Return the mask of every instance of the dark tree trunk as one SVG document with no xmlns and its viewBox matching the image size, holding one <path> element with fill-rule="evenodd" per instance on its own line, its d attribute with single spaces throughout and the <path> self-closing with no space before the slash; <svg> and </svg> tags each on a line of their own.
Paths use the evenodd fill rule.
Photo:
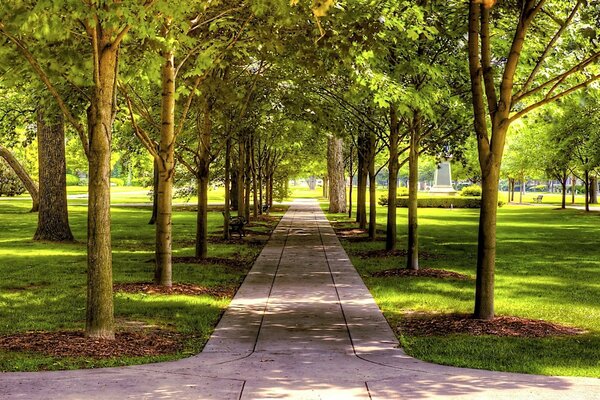
<svg viewBox="0 0 600 400">
<path fill-rule="evenodd" d="M 344 172 L 343 151 L 343 140 L 340 138 L 331 137 L 328 141 L 328 155 L 327 157 L 328 175 L 330 179 L 329 190 L 329 213 L 344 213 L 347 211 L 346 206 L 346 189 Z"/>
<path fill-rule="evenodd" d="M 256 165 L 255 148 L 255 144 L 253 139 L 251 143 L 252 177 L 252 182 L 253 204 L 253 216 L 257 219 L 259 212 L 258 194 L 257 183 L 257 170 Z"/>
<path fill-rule="evenodd" d="M 226 141 L 225 154 L 225 171 L 224 188 L 225 192 L 224 211 L 223 211 L 224 219 L 223 236 L 225 240 L 230 239 L 229 227 L 230 207 L 230 198 L 231 200 L 230 191 L 231 181 L 230 177 L 231 165 L 231 139 L 229 136 Z"/>
<path fill-rule="evenodd" d="M 375 155 L 376 139 L 375 134 L 370 134 L 369 139 L 368 173 L 369 179 L 369 225 L 368 229 L 369 239 L 373 241 L 376 239 L 376 224 L 377 210 L 376 187 Z"/>
<path fill-rule="evenodd" d="M 390 126 L 389 149 L 389 162 L 388 166 L 389 170 L 388 197 L 387 222 L 386 233 L 386 250 L 395 250 L 397 242 L 396 234 L 397 232 L 396 218 L 397 212 L 396 206 L 397 190 L 397 179 L 399 166 L 398 159 L 399 124 L 395 106 L 391 105 L 390 108 Z"/>
<path fill-rule="evenodd" d="M 237 182 L 237 206 L 238 216 L 245 216 L 245 195 L 244 191 L 245 185 L 245 158 L 246 160 L 245 142 L 243 137 L 239 137 L 238 152 L 239 157 L 238 161 Z"/>
<path fill-rule="evenodd" d="M 37 212 L 39 209 L 39 190 L 37 184 L 33 180 L 27 171 L 22 165 L 14 156 L 10 151 L 2 146 L 0 146 L 0 156 L 5 160 L 21 181 L 23 185 L 26 189 L 30 195 L 32 199 L 32 208 L 29 212 Z"/>
<path fill-rule="evenodd" d="M 42 111 L 38 111 L 37 116 L 38 149 L 39 171 L 39 198 L 40 198 L 37 229 L 34 236 L 34 240 L 51 241 L 56 242 L 73 241 L 73 236 L 69 225 L 66 186 L 66 167 L 63 115 L 57 116 L 55 120 L 50 120 Z"/>
<path fill-rule="evenodd" d="M 350 149 L 349 168 L 350 183 L 349 192 L 349 202 L 348 217 L 350 218 L 352 217 L 353 201 L 353 181 L 354 177 L 353 172 L 353 145 Z"/>
<path fill-rule="evenodd" d="M 359 229 L 365 229 L 367 224 L 366 209 L 366 201 L 368 170 L 369 166 L 368 161 L 368 146 L 369 148 L 368 138 L 365 134 L 361 132 L 358 137 L 358 169 L 357 174 L 358 178 L 357 197 L 357 210 L 356 221 L 359 225 Z"/>
<path fill-rule="evenodd" d="M 248 222 L 250 219 L 250 206 L 251 186 L 252 182 L 251 181 L 251 169 L 252 165 L 251 154 L 251 150 L 250 139 L 248 139 L 245 148 L 246 149 L 245 154 L 245 174 L 244 172 L 245 180 L 245 186 L 244 209 L 244 216 Z"/>
<path fill-rule="evenodd" d="M 576 183 L 576 177 L 573 175 L 572 174 L 571 181 L 571 204 L 575 204 Z"/>
<path fill-rule="evenodd" d="M 212 124 L 211 117 L 212 105 L 208 99 L 204 103 L 202 128 L 199 131 L 197 156 L 198 203 L 195 254 L 196 258 L 207 258 L 208 229 L 208 190 L 210 173 Z"/>
<path fill-rule="evenodd" d="M 238 170 L 237 166 L 236 166 L 231 169 L 230 177 L 231 175 L 231 187 L 230 192 L 231 206 L 231 210 L 236 211 L 238 210 Z"/>
<path fill-rule="evenodd" d="M 418 134 L 414 128 L 410 135 L 409 158 L 409 188 L 408 211 L 408 241 L 407 264 L 407 268 L 411 270 L 417 271 L 419 267 L 418 236 L 418 173 L 419 141 Z"/>
<path fill-rule="evenodd" d="M 566 200 L 567 180 L 567 175 L 566 170 L 563 174 L 561 182 L 562 190 L 562 198 L 561 207 L 562 209 L 566 209 Z"/>
<path fill-rule="evenodd" d="M 273 206 L 273 202 L 274 182 L 274 172 L 271 172 L 270 176 L 269 174 L 269 186 L 268 190 L 269 194 L 269 202 L 268 206 L 271 207 Z"/>
<path fill-rule="evenodd" d="M 590 211 L 589 205 L 590 203 L 590 198 L 589 194 L 590 192 L 589 187 L 590 189 L 590 183 L 589 172 L 587 169 L 584 173 L 585 199 L 585 211 L 588 212 Z"/>
<path fill-rule="evenodd" d="M 598 204 L 598 179 L 595 175 L 594 177 L 590 177 L 590 204 Z"/>
</svg>

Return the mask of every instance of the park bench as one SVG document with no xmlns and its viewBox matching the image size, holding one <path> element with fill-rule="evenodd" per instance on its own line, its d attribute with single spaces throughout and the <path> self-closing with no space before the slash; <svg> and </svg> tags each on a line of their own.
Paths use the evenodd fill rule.
<svg viewBox="0 0 600 400">
<path fill-rule="evenodd" d="M 241 216 L 230 216 L 229 219 L 229 231 L 231 235 L 235 232 L 239 233 L 240 238 L 245 235 L 244 227 L 248 222 L 245 217 Z M 224 217 L 225 216 L 225 212 L 223 212 Z"/>
<path fill-rule="evenodd" d="M 542 204 L 540 203 L 542 203 L 543 195 L 538 195 L 537 197 L 533 198 L 533 202 L 536 203 Z"/>
</svg>

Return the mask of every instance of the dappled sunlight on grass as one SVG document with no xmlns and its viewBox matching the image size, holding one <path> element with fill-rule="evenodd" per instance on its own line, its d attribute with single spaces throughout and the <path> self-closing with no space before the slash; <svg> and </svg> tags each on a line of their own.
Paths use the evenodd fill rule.
<svg viewBox="0 0 600 400">
<path fill-rule="evenodd" d="M 457 336 L 437 337 L 412 337 L 400 335 L 401 342 L 408 353 L 424 360 L 451 365 L 529 373 L 575 375 L 600 377 L 600 260 L 600 220 L 597 215 L 571 209 L 561 210 L 547 206 L 508 205 L 498 209 L 495 307 L 497 314 L 545 320 L 587 330 L 585 335 L 539 339 Z M 362 242 L 341 241 L 391 325 L 395 327 L 404 314 L 416 312 L 453 313 L 471 313 L 474 305 L 474 281 L 445 280 L 417 277 L 395 277 L 375 278 L 370 274 L 392 268 L 403 268 L 406 262 L 405 257 L 383 257 L 365 258 L 352 255 L 385 247 L 384 241 Z M 475 276 L 479 210 L 455 209 L 419 209 L 420 253 L 432 256 L 420 258 L 420 266 L 447 270 Z M 406 248 L 407 209 L 398 208 L 398 248 Z M 346 216 L 338 214 L 328 216 L 347 230 L 357 225 Z M 386 208 L 377 207 L 377 229 L 384 232 L 386 223 Z"/>
</svg>

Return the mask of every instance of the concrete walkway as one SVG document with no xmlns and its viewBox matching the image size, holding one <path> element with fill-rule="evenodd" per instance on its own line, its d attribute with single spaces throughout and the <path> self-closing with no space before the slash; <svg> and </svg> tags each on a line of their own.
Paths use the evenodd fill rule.
<svg viewBox="0 0 600 400">
<path fill-rule="evenodd" d="M 398 347 L 398 342 L 342 248 L 331 227 L 315 202 L 296 202 L 281 221 L 202 353 L 197 356 L 174 362 L 122 368 L 55 372 L 0 374 L 0 398 L 7 399 L 335 399 L 600 399 L 600 380 L 522 375 L 446 367 L 425 363 L 406 356 Z"/>
</svg>

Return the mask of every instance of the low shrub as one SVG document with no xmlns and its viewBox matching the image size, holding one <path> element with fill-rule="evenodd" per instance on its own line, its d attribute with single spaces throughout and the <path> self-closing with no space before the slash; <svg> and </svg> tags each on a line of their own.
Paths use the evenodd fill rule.
<svg viewBox="0 0 600 400">
<path fill-rule="evenodd" d="M 119 178 L 110 178 L 111 186 L 123 186 L 125 185 L 125 181 L 123 179 Z"/>
<path fill-rule="evenodd" d="M 379 197 L 378 204 L 381 206 L 387 206 L 388 204 L 388 197 L 387 195 L 383 195 Z"/>
<path fill-rule="evenodd" d="M 74 186 L 79 185 L 80 179 L 78 176 L 71 174 L 66 174 L 66 185 L 69 186 Z"/>
<path fill-rule="evenodd" d="M 480 197 L 482 193 L 482 190 L 480 186 L 476 185 L 471 185 L 461 189 L 460 194 L 461 196 L 470 197 Z"/>
</svg>

